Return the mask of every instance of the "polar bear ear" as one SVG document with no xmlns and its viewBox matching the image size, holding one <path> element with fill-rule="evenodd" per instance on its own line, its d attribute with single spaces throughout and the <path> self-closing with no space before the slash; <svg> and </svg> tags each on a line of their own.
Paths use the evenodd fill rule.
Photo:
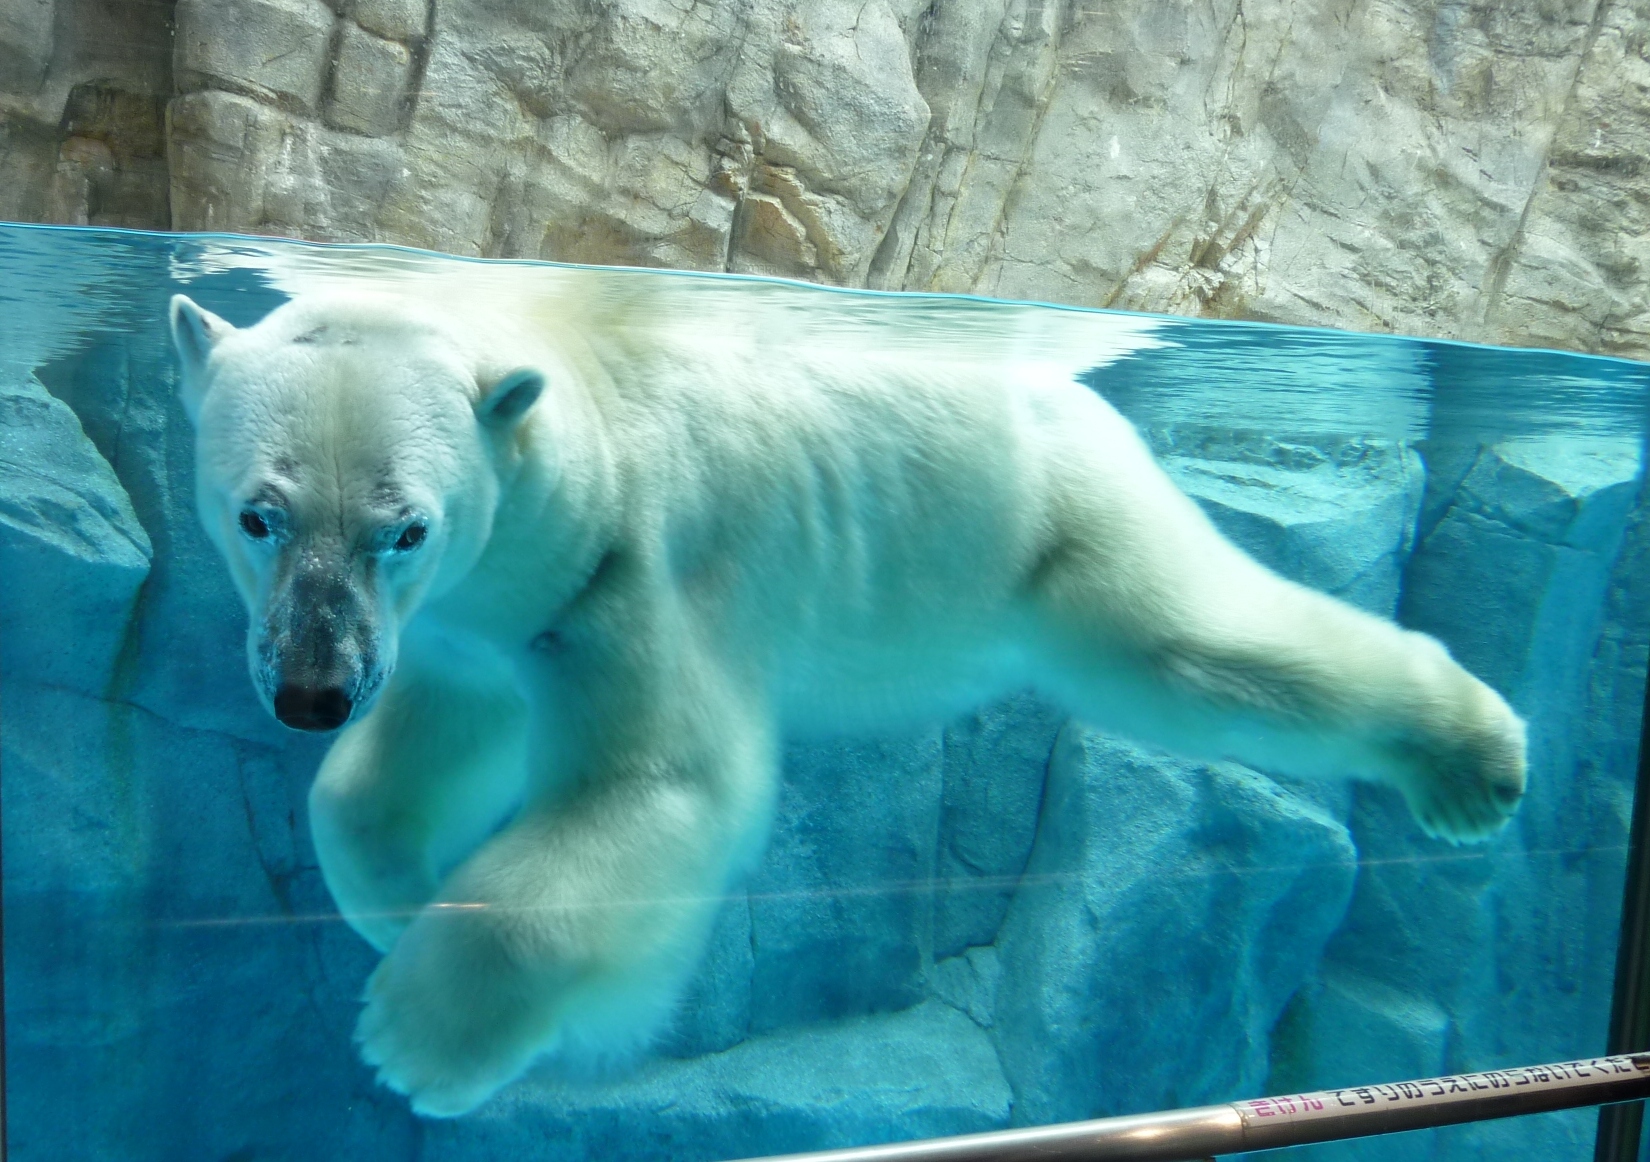
<svg viewBox="0 0 1650 1162">
<path fill-rule="evenodd" d="M 182 294 L 172 297 L 169 314 L 171 335 L 182 364 L 180 395 L 191 420 L 198 417 L 201 401 L 205 394 L 204 375 L 205 364 L 215 346 L 236 329 L 228 322 L 200 307 Z"/>
<path fill-rule="evenodd" d="M 546 385 L 546 380 L 540 371 L 529 368 L 520 368 L 507 373 L 486 392 L 477 407 L 477 414 L 484 424 L 500 429 L 506 429 L 517 424 L 541 395 Z"/>
</svg>

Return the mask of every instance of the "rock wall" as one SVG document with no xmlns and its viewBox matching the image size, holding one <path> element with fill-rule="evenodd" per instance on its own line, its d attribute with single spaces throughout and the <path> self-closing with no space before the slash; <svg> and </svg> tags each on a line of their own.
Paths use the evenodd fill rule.
<svg viewBox="0 0 1650 1162">
<path fill-rule="evenodd" d="M 172 94 L 172 28 L 170 3 L 147 0 L 10 0 L 0 8 L 0 219 L 161 229 L 169 227 L 166 105 Z"/>
<path fill-rule="evenodd" d="M 395 242 L 466 254 L 779 273 L 844 285 L 969 292 L 1172 313 L 1271 320 L 1645 356 L 1650 349 L 1650 0 L 1102 0 L 703 0 L 331 0 L 10 0 L 0 23 L 0 217 Z"/>
</svg>

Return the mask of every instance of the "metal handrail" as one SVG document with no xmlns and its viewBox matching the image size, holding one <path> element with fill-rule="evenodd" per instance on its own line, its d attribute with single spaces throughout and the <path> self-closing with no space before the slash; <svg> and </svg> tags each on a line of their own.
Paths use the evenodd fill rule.
<svg viewBox="0 0 1650 1162">
<path fill-rule="evenodd" d="M 1188 1109 L 920 1141 L 774 1157 L 757 1162 L 1193 1162 L 1216 1155 L 1300 1145 L 1632 1100 L 1650 1097 L 1650 1055 L 1626 1055 L 1250 1100 Z"/>
</svg>

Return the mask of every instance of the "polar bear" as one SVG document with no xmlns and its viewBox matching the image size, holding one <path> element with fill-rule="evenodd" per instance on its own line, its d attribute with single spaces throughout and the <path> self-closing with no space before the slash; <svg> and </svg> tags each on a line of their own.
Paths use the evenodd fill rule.
<svg viewBox="0 0 1650 1162">
<path fill-rule="evenodd" d="M 683 308 L 693 281 L 614 299 L 565 289 L 509 296 L 347 289 L 301 295 L 241 330 L 179 295 L 170 309 L 184 404 L 196 428 L 197 509 L 251 615 L 247 649 L 255 689 L 279 721 L 300 731 L 339 731 L 310 792 L 310 823 L 324 878 L 344 918 L 385 956 L 370 979 L 356 1035 L 364 1059 L 422 1115 L 468 1112 L 546 1053 L 577 1061 L 634 1051 L 668 1019 L 724 891 L 762 849 L 774 806 L 781 738 L 933 718 L 1016 688 L 1036 687 L 1085 721 L 1197 758 L 1232 759 L 1291 776 L 1360 777 L 1397 788 L 1426 832 L 1458 843 L 1489 836 L 1514 812 L 1525 787 L 1525 727 L 1501 697 L 1454 662 L 1440 643 L 1278 577 L 1234 547 L 1166 476 L 1127 421 L 1073 377 L 1014 358 L 963 358 L 938 345 L 806 344 L 753 357 L 761 313 L 700 327 Z"/>
</svg>

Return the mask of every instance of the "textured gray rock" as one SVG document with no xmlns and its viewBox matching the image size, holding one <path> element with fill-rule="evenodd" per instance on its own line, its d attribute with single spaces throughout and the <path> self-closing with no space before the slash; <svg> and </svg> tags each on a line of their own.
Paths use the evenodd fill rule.
<svg viewBox="0 0 1650 1162">
<path fill-rule="evenodd" d="M 178 0 L 174 66 L 176 83 L 185 91 L 210 87 L 245 93 L 266 103 L 308 116 L 318 112 L 331 54 L 334 13 L 320 0 Z"/>
<path fill-rule="evenodd" d="M 29 91 L 39 86 L 51 59 L 53 43 L 53 26 L 56 6 L 53 0 L 22 0 L 0 11 L 0 86 L 13 91 Z"/>
<path fill-rule="evenodd" d="M 550 6 L 513 0 L 365 0 L 329 8 L 317 0 L 182 0 L 173 8 L 134 0 L 11 0 L 0 20 L 0 216 L 275 233 L 320 239 L 393 241 L 473 254 L 759 271 L 879 288 L 965 291 L 1197 315 L 1254 318 L 1643 355 L 1650 351 L 1650 170 L 1639 161 L 1650 148 L 1650 0 L 1390 0 L 1302 5 L 1290 0 L 1084 5 L 1062 0 L 703 0 L 591 0 Z M 99 117 L 82 117 L 87 85 L 109 98 Z"/>
<path fill-rule="evenodd" d="M 0 219 L 155 228 L 168 227 L 165 107 L 172 94 L 172 5 L 131 0 L 10 0 L 0 7 Z"/>
<path fill-rule="evenodd" d="M 383 38 L 407 44 L 420 40 L 426 33 L 429 8 L 427 0 L 357 0 L 350 8 L 350 15 L 360 27 Z"/>
<path fill-rule="evenodd" d="M 412 55 L 405 46 L 346 23 L 340 34 L 332 79 L 332 89 L 327 116 L 328 122 L 336 127 L 367 135 L 384 135 L 397 128 L 401 120 L 410 78 Z"/>
</svg>

